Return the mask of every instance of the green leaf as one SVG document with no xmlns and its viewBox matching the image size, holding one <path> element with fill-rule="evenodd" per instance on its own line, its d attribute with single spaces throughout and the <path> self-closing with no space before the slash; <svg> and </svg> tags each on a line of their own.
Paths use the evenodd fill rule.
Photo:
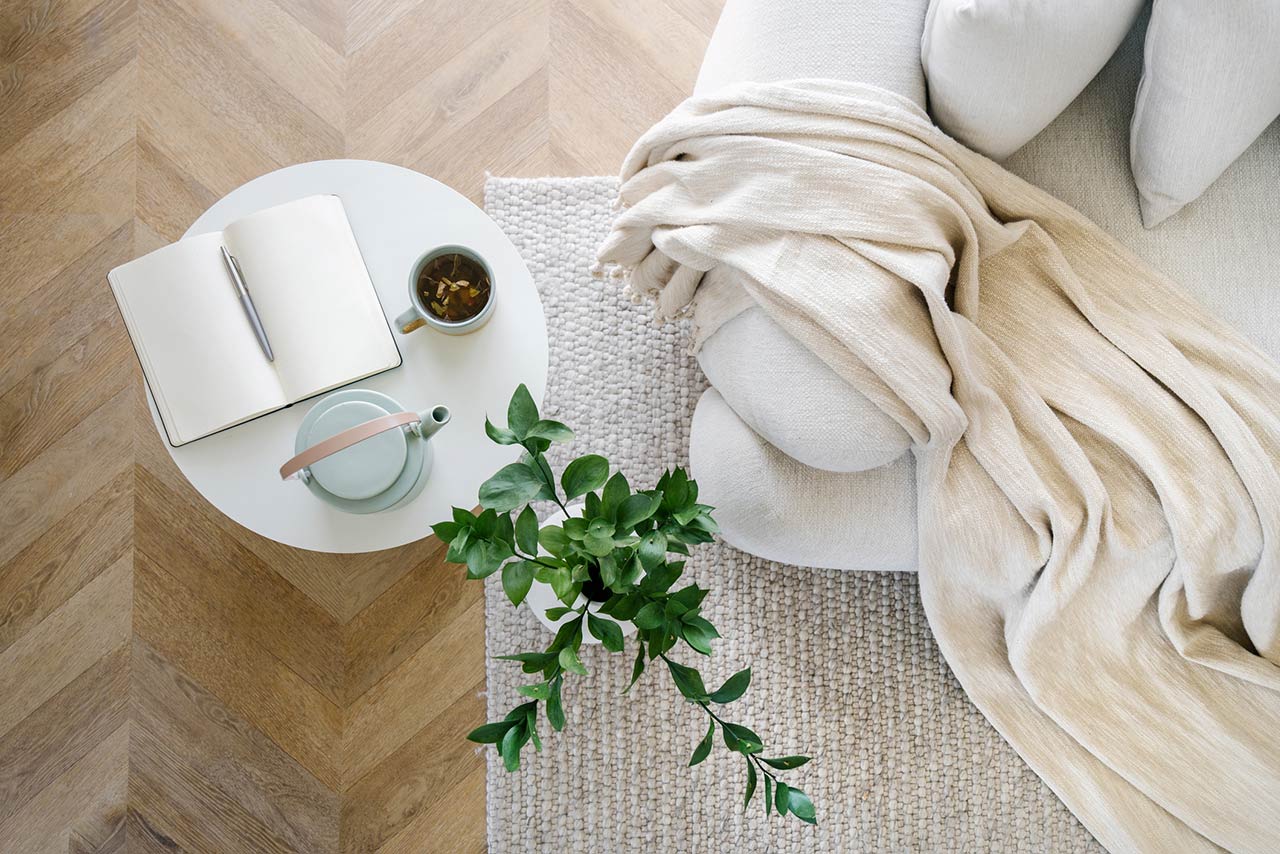
<svg viewBox="0 0 1280 854">
<path fill-rule="evenodd" d="M 501 660 L 525 663 L 538 661 L 548 657 L 548 653 L 535 652 L 522 653 L 494 656 L 494 660 Z"/>
<path fill-rule="evenodd" d="M 473 524 L 476 517 L 469 511 L 463 508 L 453 507 L 452 513 L 453 520 L 463 528 L 470 528 Z"/>
<path fill-rule="evenodd" d="M 479 502 L 483 507 L 499 511 L 509 511 L 529 502 L 538 494 L 542 487 L 542 481 L 531 467 L 522 462 L 506 465 L 482 484 L 479 490 Z"/>
<path fill-rule="evenodd" d="M 790 770 L 801 767 L 811 761 L 810 757 L 797 755 L 777 758 L 760 758 L 764 763 L 776 769 L 783 770 Z"/>
<path fill-rule="evenodd" d="M 482 511 L 475 519 L 471 526 L 473 535 L 478 538 L 483 539 L 490 539 L 498 532 L 498 517 L 496 509 L 490 508 Z"/>
<path fill-rule="evenodd" d="M 524 721 L 531 713 L 536 711 L 537 705 L 537 701 L 531 701 L 522 704 L 512 709 L 503 719 L 520 723 Z"/>
<path fill-rule="evenodd" d="M 589 520 L 601 516 L 602 503 L 600 497 L 595 491 L 586 493 L 584 497 L 583 517 Z"/>
<path fill-rule="evenodd" d="M 486 416 L 484 428 L 486 435 L 494 442 L 501 445 L 508 445 L 517 444 L 519 440 L 515 433 L 511 429 L 494 426 Z"/>
<path fill-rule="evenodd" d="M 462 525 L 452 521 L 446 521 L 434 524 L 431 528 L 433 534 L 444 543 L 451 543 L 458 533 L 463 529 Z"/>
<path fill-rule="evenodd" d="M 624 594 L 615 594 L 615 598 L 610 600 L 612 604 L 607 613 L 619 621 L 632 621 L 640 609 L 645 604 L 643 596 L 633 593 Z M 601 613 L 606 613 L 605 608 L 601 608 Z"/>
<path fill-rule="evenodd" d="M 677 512 L 690 504 L 692 500 L 688 486 L 689 482 L 687 474 L 683 469 L 677 468 L 668 475 L 665 475 L 659 486 L 663 493 L 663 506 L 671 512 Z"/>
<path fill-rule="evenodd" d="M 589 630 L 602 644 L 609 652 L 620 652 L 624 646 L 624 638 L 620 627 L 613 621 L 588 613 L 587 621 Z"/>
<path fill-rule="evenodd" d="M 708 756 L 712 748 L 715 731 L 715 721 L 709 718 L 709 726 L 706 734 L 696 747 L 689 763 L 689 767 L 693 767 L 705 760 Z"/>
<path fill-rule="evenodd" d="M 498 744 L 510 728 L 515 725 L 514 721 L 505 720 L 497 722 L 487 723 L 471 731 L 466 738 L 474 743 L 485 744 Z"/>
<path fill-rule="evenodd" d="M 538 543 L 550 554 L 558 557 L 563 555 L 568 544 L 568 538 L 563 528 L 558 526 L 548 526 L 539 530 L 537 536 Z"/>
<path fill-rule="evenodd" d="M 630 487 L 623 473 L 619 471 L 614 474 L 605 485 L 602 495 L 602 501 L 601 514 L 611 520 L 616 520 L 617 510 L 621 504 L 630 494 Z"/>
<path fill-rule="evenodd" d="M 569 595 L 574 592 L 574 583 L 568 569 L 561 567 L 550 567 L 538 565 L 535 574 L 535 578 L 540 581 L 551 586 L 557 598 L 561 601 L 570 604 Z"/>
<path fill-rule="evenodd" d="M 686 614 L 682 619 L 687 624 L 699 626 L 710 638 L 719 638 L 720 634 L 709 621 L 697 614 Z"/>
<path fill-rule="evenodd" d="M 683 561 L 678 561 L 662 564 L 648 571 L 645 578 L 641 583 L 642 590 L 651 595 L 663 593 L 681 576 L 685 565 Z"/>
<path fill-rule="evenodd" d="M 766 817 L 771 814 L 773 802 L 772 779 L 767 774 L 764 779 L 765 788 L 765 792 L 764 796 L 766 808 Z"/>
<path fill-rule="evenodd" d="M 600 534 L 589 531 L 583 540 L 583 547 L 591 556 L 600 557 L 611 554 L 614 548 L 614 541 L 611 534 Z"/>
<path fill-rule="evenodd" d="M 563 648 L 576 645 L 581 639 L 581 619 L 568 620 L 560 626 L 551 644 L 548 648 L 548 652 L 554 651 L 558 653 Z"/>
<path fill-rule="evenodd" d="M 466 549 L 470 542 L 472 531 L 471 527 L 462 527 L 450 544 L 446 556 L 446 560 L 453 563 L 465 563 L 465 557 Z"/>
<path fill-rule="evenodd" d="M 641 540 L 638 551 L 639 560 L 646 571 L 651 570 L 658 566 L 664 558 L 667 550 L 667 538 L 659 529 L 646 534 Z"/>
<path fill-rule="evenodd" d="M 518 686 L 516 690 L 521 695 L 537 700 L 547 700 L 550 695 L 549 683 L 544 682 L 535 684 Z"/>
<path fill-rule="evenodd" d="M 744 800 L 743 812 L 745 812 L 755 793 L 758 779 L 755 765 L 750 758 L 746 758 L 748 771 L 746 789 Z"/>
<path fill-rule="evenodd" d="M 608 462 L 603 456 L 591 454 L 575 459 L 566 466 L 560 481 L 566 493 L 566 500 L 581 496 L 604 485 L 608 476 Z"/>
<path fill-rule="evenodd" d="M 565 671 L 581 675 L 586 675 L 587 671 L 581 663 L 575 650 L 572 646 L 567 646 L 560 650 L 558 660 L 560 665 Z"/>
<path fill-rule="evenodd" d="M 551 682 L 550 696 L 547 701 L 546 712 L 548 720 L 554 730 L 559 731 L 563 730 L 565 723 L 565 717 L 562 704 L 561 695 L 562 676 L 556 676 Z"/>
<path fill-rule="evenodd" d="M 649 631 L 647 639 L 650 647 L 650 660 L 666 652 L 670 651 L 676 642 L 676 637 L 673 633 L 661 629 Z"/>
<path fill-rule="evenodd" d="M 520 441 L 526 438 L 530 429 L 538 420 L 538 412 L 537 407 L 527 387 L 522 383 L 517 388 L 513 394 L 508 407 L 508 427 Z"/>
<path fill-rule="evenodd" d="M 656 629 L 665 622 L 662 603 L 653 602 L 644 606 L 636 615 L 633 621 L 638 628 L 646 630 Z"/>
<path fill-rule="evenodd" d="M 500 751 L 505 769 L 509 772 L 513 772 L 519 768 L 520 760 L 519 753 L 527 737 L 525 718 L 514 724 L 504 735 L 500 743 Z"/>
<path fill-rule="evenodd" d="M 656 496 L 637 493 L 626 498 L 622 503 L 618 511 L 617 522 L 620 528 L 624 530 L 630 529 L 640 522 L 652 516 L 657 510 L 661 503 L 661 495 Z"/>
<path fill-rule="evenodd" d="M 711 636 L 699 625 L 686 623 L 680 626 L 680 634 L 689 646 L 703 655 L 711 655 Z M 673 600 L 669 605 L 675 604 Z"/>
<path fill-rule="evenodd" d="M 710 700 L 718 704 L 727 704 L 741 697 L 749 687 L 751 676 L 751 669 L 749 667 L 734 674 L 725 681 L 722 686 L 710 695 Z"/>
<path fill-rule="evenodd" d="M 562 524 L 563 530 L 566 536 L 570 540 L 581 541 L 586 535 L 588 527 L 588 520 L 578 517 L 573 517 L 564 520 Z"/>
<path fill-rule="evenodd" d="M 758 735 L 743 725 L 731 723 L 724 723 L 723 728 L 726 745 L 729 749 L 746 754 L 756 753 L 763 749 L 762 741 Z"/>
<path fill-rule="evenodd" d="M 573 439 L 574 434 L 572 430 L 563 423 L 552 420 L 537 420 L 528 430 L 526 437 L 546 439 L 552 442 L 567 442 Z"/>
<path fill-rule="evenodd" d="M 667 659 L 668 666 L 678 690 L 687 698 L 693 700 L 706 700 L 706 691 L 700 674 L 696 669 L 679 664 Z"/>
<path fill-rule="evenodd" d="M 645 668 L 645 647 L 643 642 L 639 642 L 637 656 L 634 663 L 630 682 L 622 693 L 626 694 L 641 676 Z"/>
<path fill-rule="evenodd" d="M 496 515 L 496 532 L 490 539 L 499 539 L 509 545 L 514 545 L 514 528 L 510 512 L 503 512 Z"/>
<path fill-rule="evenodd" d="M 640 579 L 643 573 L 643 567 L 637 555 L 633 554 L 624 567 L 620 575 L 618 587 L 625 589 L 634 586 Z"/>
<path fill-rule="evenodd" d="M 554 621 L 573 611 L 573 608 L 566 606 L 558 606 L 556 607 L 548 608 L 545 612 L 545 616 L 550 620 Z"/>
<path fill-rule="evenodd" d="M 532 712 L 528 717 L 527 729 L 537 752 L 542 752 L 542 743 L 536 729 L 536 712 Z"/>
<path fill-rule="evenodd" d="M 793 815 L 810 824 L 816 824 L 816 815 L 814 806 L 811 800 L 802 790 L 795 788 L 788 788 L 787 801 L 788 808 Z"/>
<path fill-rule="evenodd" d="M 547 666 L 556 660 L 556 653 L 523 653 L 505 656 L 494 656 L 498 660 L 506 660 L 522 663 L 522 672 L 533 673 L 544 670 Z"/>
<path fill-rule="evenodd" d="M 510 549 L 505 543 L 480 540 L 468 544 L 465 557 L 468 568 L 468 578 L 479 579 L 487 577 L 500 569 L 503 563 L 512 556 Z"/>
<path fill-rule="evenodd" d="M 612 590 L 618 585 L 619 579 L 619 569 L 616 561 L 611 553 L 600 556 L 599 563 L 600 579 L 606 588 Z"/>
<path fill-rule="evenodd" d="M 789 787 L 783 781 L 777 781 L 775 793 L 775 806 L 780 816 L 784 816 L 787 812 L 788 806 Z"/>
<path fill-rule="evenodd" d="M 686 611 L 692 611 L 699 607 L 709 591 L 699 587 L 695 584 L 691 584 L 672 594 L 671 601 L 675 601 L 684 607 Z"/>
<path fill-rule="evenodd" d="M 688 527 L 699 530 L 709 535 L 717 533 L 720 530 L 718 524 L 709 516 L 704 514 L 696 516 L 688 523 Z"/>
<path fill-rule="evenodd" d="M 502 567 L 502 583 L 504 591 L 514 606 L 519 606 L 529 592 L 537 565 L 528 561 L 521 560 L 509 562 Z"/>
<path fill-rule="evenodd" d="M 530 556 L 536 556 L 539 542 L 539 529 L 537 515 L 531 506 L 526 506 L 517 517 L 514 528 L 514 539 L 521 551 Z"/>
</svg>

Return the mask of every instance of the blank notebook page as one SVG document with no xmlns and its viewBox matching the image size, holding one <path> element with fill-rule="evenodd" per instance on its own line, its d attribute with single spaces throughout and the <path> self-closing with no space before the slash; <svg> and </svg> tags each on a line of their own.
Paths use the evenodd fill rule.
<svg viewBox="0 0 1280 854">
<path fill-rule="evenodd" d="M 286 399 L 294 401 L 397 365 L 400 357 L 338 196 L 318 195 L 249 215 L 229 225 L 223 233 L 227 246 L 237 258 L 275 354 L 275 365 Z"/>
<path fill-rule="evenodd" d="M 176 435 L 170 437 L 179 444 L 288 403 L 275 370 L 264 358 L 220 255 L 221 233 L 212 233 L 189 238 L 156 251 L 130 264 L 126 275 L 112 282 L 158 409 Z"/>
</svg>

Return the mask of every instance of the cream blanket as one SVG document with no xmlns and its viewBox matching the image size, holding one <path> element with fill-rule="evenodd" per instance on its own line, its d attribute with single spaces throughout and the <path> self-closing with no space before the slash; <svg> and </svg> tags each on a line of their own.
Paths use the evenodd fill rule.
<svg viewBox="0 0 1280 854">
<path fill-rule="evenodd" d="M 641 138 L 623 166 L 620 215 L 599 259 L 626 272 L 633 292 L 654 297 L 664 315 L 692 308 L 702 337 L 746 305 L 757 304 L 912 435 L 919 479 L 920 575 L 925 608 L 941 649 L 971 699 L 1106 847 L 1113 851 L 1280 852 L 1280 368 L 1076 212 L 940 133 L 914 104 L 879 89 L 827 80 L 741 86 L 688 101 Z"/>
</svg>

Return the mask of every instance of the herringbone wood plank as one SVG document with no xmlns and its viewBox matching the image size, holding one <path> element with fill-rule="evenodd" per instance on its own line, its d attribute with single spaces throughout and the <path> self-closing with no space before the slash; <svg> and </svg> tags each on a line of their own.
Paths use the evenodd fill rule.
<svg viewBox="0 0 1280 854">
<path fill-rule="evenodd" d="M 483 717 L 483 607 L 481 587 L 446 565 L 434 538 L 376 554 L 345 556 L 301 552 L 264 539 L 220 515 L 181 477 L 149 421 L 135 358 L 104 280 L 107 269 L 174 239 L 217 198 L 257 175 L 298 161 L 345 156 L 386 160 L 431 174 L 479 201 L 484 174 L 612 174 L 634 138 L 689 92 L 721 0 L 10 0 L 0 5 L 0 426 L 0 852 L 368 852 L 481 851 L 484 846 L 484 760 L 462 736 Z"/>
</svg>

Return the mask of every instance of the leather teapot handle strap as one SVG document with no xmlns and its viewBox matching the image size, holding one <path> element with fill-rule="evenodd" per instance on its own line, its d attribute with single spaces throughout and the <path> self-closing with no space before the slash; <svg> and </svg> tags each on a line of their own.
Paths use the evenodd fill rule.
<svg viewBox="0 0 1280 854">
<path fill-rule="evenodd" d="M 280 469 L 281 479 L 288 479 L 304 469 L 323 459 L 371 437 L 395 428 L 419 422 L 421 417 L 415 412 L 406 411 L 381 416 L 342 431 L 301 452 L 283 465 Z"/>
</svg>

